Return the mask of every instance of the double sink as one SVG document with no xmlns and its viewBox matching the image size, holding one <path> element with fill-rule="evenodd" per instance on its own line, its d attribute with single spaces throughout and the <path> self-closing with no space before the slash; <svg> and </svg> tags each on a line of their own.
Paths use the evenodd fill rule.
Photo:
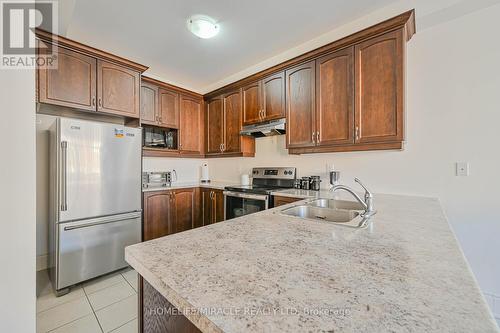
<svg viewBox="0 0 500 333">
<path fill-rule="evenodd" d="M 359 228 L 365 228 L 368 224 L 368 219 L 363 216 L 365 209 L 360 203 L 352 201 L 329 199 L 317 199 L 282 210 L 281 214 L 310 220 L 319 221 Z"/>
</svg>

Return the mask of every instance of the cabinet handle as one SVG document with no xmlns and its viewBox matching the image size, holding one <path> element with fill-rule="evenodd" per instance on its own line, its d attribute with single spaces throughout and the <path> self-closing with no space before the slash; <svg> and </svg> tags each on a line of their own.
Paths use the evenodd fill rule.
<svg viewBox="0 0 500 333">
<path fill-rule="evenodd" d="M 92 98 L 92 106 L 95 106 L 96 104 L 96 98 L 94 95 Z"/>
<path fill-rule="evenodd" d="M 225 143 L 222 143 L 222 150 L 224 153 L 225 149 Z"/>
<path fill-rule="evenodd" d="M 355 131 L 355 140 L 358 141 L 359 139 L 359 128 L 360 127 L 356 126 Z"/>
<path fill-rule="evenodd" d="M 320 131 L 316 132 L 316 143 L 319 143 L 320 139 L 320 132 L 318 132 Z"/>
<path fill-rule="evenodd" d="M 98 106 L 101 107 L 102 107 L 102 100 L 100 97 L 98 100 Z"/>
<path fill-rule="evenodd" d="M 315 132 L 312 132 L 312 142 L 315 143 Z"/>
</svg>

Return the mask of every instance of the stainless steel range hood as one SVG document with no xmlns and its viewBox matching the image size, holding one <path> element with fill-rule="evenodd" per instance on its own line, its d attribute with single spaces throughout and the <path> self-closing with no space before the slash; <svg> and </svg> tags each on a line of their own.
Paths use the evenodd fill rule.
<svg viewBox="0 0 500 333">
<path fill-rule="evenodd" d="M 262 137 L 285 134 L 285 128 L 286 118 L 277 120 L 271 121 L 265 123 L 261 123 L 253 125 L 244 126 L 239 134 L 243 135 L 257 137 Z"/>
</svg>

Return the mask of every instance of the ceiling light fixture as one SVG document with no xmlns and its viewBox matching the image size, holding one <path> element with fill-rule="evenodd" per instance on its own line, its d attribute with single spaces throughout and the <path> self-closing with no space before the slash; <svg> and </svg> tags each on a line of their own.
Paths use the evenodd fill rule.
<svg viewBox="0 0 500 333">
<path fill-rule="evenodd" d="M 195 35 L 200 38 L 206 39 L 211 38 L 217 35 L 220 29 L 215 20 L 210 17 L 202 15 L 194 15 L 188 19 L 187 24 L 188 29 Z"/>
</svg>

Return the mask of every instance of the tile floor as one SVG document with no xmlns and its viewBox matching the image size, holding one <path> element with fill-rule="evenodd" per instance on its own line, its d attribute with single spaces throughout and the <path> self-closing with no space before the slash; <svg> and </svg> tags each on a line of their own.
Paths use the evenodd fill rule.
<svg viewBox="0 0 500 333">
<path fill-rule="evenodd" d="M 118 333 L 134 333 L 138 332 L 137 313 L 137 290 L 138 280 L 137 273 L 133 270 L 128 268 L 123 270 L 95 279 L 72 288 L 69 294 L 59 297 L 54 296 L 48 277 L 47 271 L 38 272 L 37 281 L 37 333 L 53 332 L 58 333 L 105 333 L 109 332 Z"/>
</svg>

